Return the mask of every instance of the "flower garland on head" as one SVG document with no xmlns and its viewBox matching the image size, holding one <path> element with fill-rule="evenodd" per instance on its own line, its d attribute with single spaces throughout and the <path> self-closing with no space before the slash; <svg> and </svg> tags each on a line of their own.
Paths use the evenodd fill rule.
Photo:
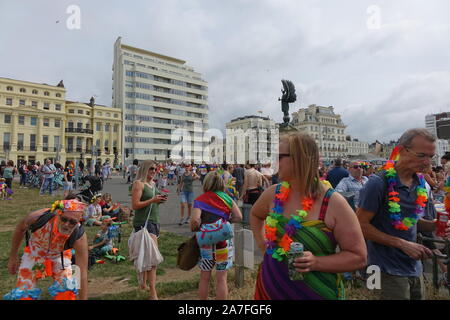
<svg viewBox="0 0 450 320">
<path fill-rule="evenodd" d="M 267 245 L 266 253 L 270 255 L 275 259 L 281 262 L 287 257 L 287 253 L 290 249 L 290 245 L 293 241 L 292 238 L 303 226 L 301 224 L 307 216 L 309 211 L 312 207 L 313 203 L 313 199 L 309 197 L 304 198 L 301 203 L 303 207 L 299 210 L 297 210 L 295 215 L 292 215 L 290 219 L 286 218 L 282 214 L 284 210 L 283 207 L 284 202 L 288 199 L 290 191 L 290 186 L 288 182 L 283 182 L 277 186 L 276 191 L 273 210 L 266 219 L 265 229 L 266 247 Z M 285 222 L 285 227 L 280 225 Z"/>
<path fill-rule="evenodd" d="M 397 173 L 394 167 L 396 162 L 390 159 L 385 166 L 386 176 L 388 184 L 388 210 L 391 214 L 390 215 L 393 227 L 398 230 L 408 230 L 416 224 L 419 218 L 423 214 L 425 205 L 428 200 L 428 196 L 423 175 L 418 175 L 420 184 L 416 188 L 416 208 L 410 215 L 402 219 L 401 212 L 399 193 L 395 191 L 395 187 L 397 184 Z"/>
<path fill-rule="evenodd" d="M 50 208 L 51 213 L 56 211 L 59 215 L 63 213 L 61 212 L 68 211 L 84 211 L 86 204 L 75 199 L 70 199 L 72 200 L 58 200 L 53 203 L 51 209 Z"/>
</svg>

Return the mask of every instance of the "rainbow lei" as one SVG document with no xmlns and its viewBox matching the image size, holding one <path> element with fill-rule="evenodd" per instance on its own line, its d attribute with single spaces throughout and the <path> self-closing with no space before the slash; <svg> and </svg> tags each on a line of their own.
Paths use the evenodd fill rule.
<svg viewBox="0 0 450 320">
<path fill-rule="evenodd" d="M 290 244 L 293 242 L 292 237 L 299 230 L 303 227 L 301 224 L 306 217 L 313 204 L 313 199 L 309 197 L 302 200 L 302 209 L 296 211 L 297 215 L 292 215 L 290 219 L 283 216 L 283 203 L 289 198 L 290 186 L 288 182 L 283 182 L 277 186 L 274 202 L 273 200 L 274 206 L 272 213 L 271 211 L 265 221 L 265 229 L 266 247 L 267 245 L 266 253 L 272 256 L 272 257 L 280 262 L 287 258 L 287 253 L 290 248 Z"/>
<path fill-rule="evenodd" d="M 386 176 L 388 183 L 388 211 L 391 212 L 390 217 L 393 221 L 392 222 L 393 227 L 398 230 L 408 230 L 416 224 L 421 214 L 423 214 L 424 208 L 428 199 L 428 196 L 423 175 L 418 175 L 420 183 L 416 188 L 417 197 L 415 202 L 416 204 L 416 209 L 408 216 L 402 219 L 401 212 L 401 208 L 399 203 L 400 199 L 398 196 L 400 194 L 394 190 L 397 183 L 397 173 L 394 167 L 395 165 L 395 161 L 388 161 L 385 166 Z"/>
</svg>

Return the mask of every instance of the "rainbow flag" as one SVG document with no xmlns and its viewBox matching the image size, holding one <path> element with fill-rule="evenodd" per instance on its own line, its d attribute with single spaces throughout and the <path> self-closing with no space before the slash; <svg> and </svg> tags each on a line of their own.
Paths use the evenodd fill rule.
<svg viewBox="0 0 450 320">
<path fill-rule="evenodd" d="M 225 193 L 220 191 L 216 192 L 209 191 L 196 198 L 194 201 L 194 208 L 198 208 L 209 212 L 219 216 L 227 220 L 231 219 L 230 218 L 231 211 L 233 204 L 233 202 L 230 196 Z"/>
</svg>

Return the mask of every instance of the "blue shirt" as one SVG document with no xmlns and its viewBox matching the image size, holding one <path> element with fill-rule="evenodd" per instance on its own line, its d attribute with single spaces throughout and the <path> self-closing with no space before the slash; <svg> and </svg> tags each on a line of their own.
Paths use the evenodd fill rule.
<svg viewBox="0 0 450 320">
<path fill-rule="evenodd" d="M 349 176 L 349 172 L 345 169 L 339 166 L 340 167 L 336 167 L 329 171 L 327 175 L 327 179 L 331 184 L 334 187 L 332 188 L 336 188 L 336 187 L 342 179 Z"/>
<path fill-rule="evenodd" d="M 359 197 L 360 191 L 363 187 L 363 186 L 368 180 L 368 178 L 364 176 L 361 177 L 361 181 L 357 180 L 352 176 L 348 176 L 350 177 L 343 178 L 336 187 L 335 189 L 337 192 L 344 193 L 354 193 L 354 202 L 356 207 L 359 207 Z"/>
<path fill-rule="evenodd" d="M 360 192 L 359 207 L 376 214 L 370 223 L 381 232 L 412 242 L 416 242 L 417 238 L 417 224 L 408 230 L 398 230 L 393 227 L 391 218 L 387 206 L 387 182 L 383 180 L 380 176 L 372 175 L 364 186 Z M 382 272 L 392 275 L 406 277 L 419 277 L 422 272 L 422 266 L 421 261 L 412 259 L 401 250 L 393 247 L 386 246 L 367 240 L 368 258 L 368 265 L 378 265 Z M 412 186 L 410 187 L 403 185 L 397 177 L 397 185 L 395 189 L 399 194 L 402 218 L 414 212 L 416 206 L 415 202 L 417 197 L 416 188 L 419 184 L 418 175 L 414 175 Z M 431 201 L 428 201 L 426 211 L 430 209 Z"/>
</svg>

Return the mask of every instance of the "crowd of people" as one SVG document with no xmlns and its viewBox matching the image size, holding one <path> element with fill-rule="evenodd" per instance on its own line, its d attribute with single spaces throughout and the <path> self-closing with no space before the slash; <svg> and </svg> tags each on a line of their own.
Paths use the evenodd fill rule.
<svg viewBox="0 0 450 320">
<path fill-rule="evenodd" d="M 369 264 L 379 266 L 381 273 L 381 299 L 425 299 L 422 261 L 429 258 L 439 249 L 432 244 L 418 243 L 418 233 L 436 237 L 436 205 L 446 200 L 450 205 L 450 184 L 446 184 L 450 167 L 450 156 L 441 158 L 442 167 L 430 167 L 436 154 L 435 138 L 424 129 L 410 129 L 401 136 L 391 158 L 380 168 L 363 161 L 344 161 L 336 159 L 332 167 L 326 167 L 320 162 L 318 146 L 310 136 L 300 133 L 284 135 L 280 138 L 278 172 L 274 172 L 270 165 L 226 165 L 158 163 L 152 160 L 136 161 L 125 170 L 131 185 L 131 205 L 134 212 L 132 240 L 129 244 L 131 252 L 146 251 L 141 260 L 136 258 L 134 263 L 139 273 L 139 286 L 148 291 L 150 299 L 158 299 L 156 288 L 156 269 L 162 259 L 158 247 L 160 222 L 160 206 L 166 203 L 170 186 L 175 187 L 180 203 L 180 225 L 189 224 L 190 230 L 195 233 L 199 248 L 198 266 L 200 271 L 198 294 L 201 299 L 207 299 L 212 270 L 216 268 L 216 299 L 228 298 L 227 271 L 232 267 L 234 250 L 232 234 L 225 232 L 215 234 L 208 243 L 204 235 L 216 229 L 228 230 L 230 224 L 242 221 L 241 202 L 251 205 L 250 223 L 256 243 L 263 256 L 255 284 L 254 299 L 346 299 L 343 274 L 362 273 Z M 64 242 L 81 222 L 101 228 L 92 245 L 88 247 L 86 236 L 78 234 L 72 245 L 83 264 L 89 251 L 106 252 L 112 249 L 107 230 L 111 226 L 117 207 L 106 193 L 103 197 L 93 196 L 89 207 L 75 200 L 63 200 L 50 209 L 33 213 L 20 223 L 15 232 L 8 266 L 11 273 L 19 272 L 18 287 L 11 292 L 9 297 L 33 297 L 35 283 L 24 281 L 23 276 L 33 263 L 45 264 L 48 258 L 60 268 L 66 257 L 62 252 L 60 262 L 55 262 Z M 45 212 L 57 213 L 37 229 L 45 231 L 49 224 L 57 228 L 55 247 L 41 257 L 37 252 L 45 252 L 48 236 L 44 231 L 32 233 L 27 260 L 19 268 L 17 257 L 18 245 L 26 232 Z M 194 186 L 196 179 L 202 184 L 202 194 L 195 195 Z M 448 223 L 443 238 L 450 237 L 450 223 Z M 86 298 L 86 292 L 80 292 L 80 298 Z M 446 266 L 442 264 L 441 271 L 446 273 Z M 62 277 L 72 281 L 68 273 Z M 51 174 L 53 169 L 49 164 L 47 170 Z M 59 289 L 66 293 L 67 286 Z M 297 248 L 303 248 L 297 256 Z"/>
</svg>

